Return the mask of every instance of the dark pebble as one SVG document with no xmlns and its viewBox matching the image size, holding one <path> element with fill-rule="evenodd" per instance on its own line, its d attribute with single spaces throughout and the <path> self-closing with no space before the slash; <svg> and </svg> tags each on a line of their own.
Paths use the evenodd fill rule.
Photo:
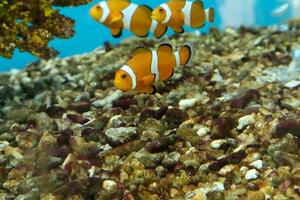
<svg viewBox="0 0 300 200">
<path fill-rule="evenodd" d="M 28 129 L 36 129 L 37 128 L 37 124 L 35 120 L 29 120 L 27 123 L 26 131 Z"/>
<path fill-rule="evenodd" d="M 56 148 L 54 151 L 54 156 L 62 158 L 66 158 L 69 153 L 71 153 L 72 150 L 71 147 L 67 146 L 62 146 L 64 147 Z"/>
<path fill-rule="evenodd" d="M 219 170 L 228 164 L 228 160 L 225 158 L 221 158 L 223 159 L 220 159 L 211 163 L 208 167 L 210 170 L 217 171 Z"/>
<path fill-rule="evenodd" d="M 70 109 L 75 111 L 79 113 L 83 113 L 89 111 L 91 107 L 91 103 L 89 102 L 74 102 L 70 104 Z"/>
<path fill-rule="evenodd" d="M 197 174 L 197 170 L 193 167 L 192 166 L 188 166 L 186 169 L 187 174 L 190 176 L 195 176 Z"/>
<path fill-rule="evenodd" d="M 277 126 L 275 132 L 275 136 L 280 137 L 281 137 L 289 133 L 293 134 L 295 136 L 300 137 L 300 122 L 294 119 L 283 119 L 285 120 L 281 120 Z"/>
<path fill-rule="evenodd" d="M 46 113 L 51 117 L 54 118 L 59 118 L 67 111 L 63 108 L 58 106 L 51 106 L 47 108 L 43 111 Z"/>
<path fill-rule="evenodd" d="M 84 118 L 80 115 L 76 114 L 68 114 L 67 117 L 70 121 L 74 123 L 83 124 L 89 121 L 89 120 Z"/>
<path fill-rule="evenodd" d="M 70 139 L 73 134 L 73 131 L 69 129 L 66 130 L 63 131 L 62 130 L 57 138 L 57 143 L 62 146 L 63 145 L 69 145 L 69 143 Z"/>
<path fill-rule="evenodd" d="M 91 127 L 86 127 L 88 128 L 85 128 L 82 130 L 81 135 L 84 137 L 88 137 L 92 134 L 95 133 L 96 130 L 95 129 Z"/>
<path fill-rule="evenodd" d="M 137 105 L 138 103 L 135 99 L 129 98 L 120 98 L 122 99 L 115 100 L 113 103 L 113 107 L 119 107 L 123 109 L 124 110 L 125 110 L 129 109 L 131 105 Z"/>
<path fill-rule="evenodd" d="M 220 170 L 220 169 L 229 164 L 237 164 L 243 160 L 246 156 L 246 153 L 243 151 L 239 151 L 241 152 L 234 153 L 224 158 L 218 160 L 211 163 L 208 168 L 211 170 L 216 171 Z"/>
<path fill-rule="evenodd" d="M 166 106 L 164 106 L 162 107 L 157 110 L 147 109 L 149 108 L 144 109 L 141 113 L 139 117 L 140 120 L 145 120 L 149 118 L 153 118 L 158 120 L 162 118 L 165 114 L 168 109 L 168 107 Z"/>
<path fill-rule="evenodd" d="M 220 117 L 213 120 L 211 136 L 212 139 L 223 139 L 230 135 L 230 131 L 234 128 L 235 124 L 235 122 L 233 118 L 229 117 Z"/>
<path fill-rule="evenodd" d="M 241 109 L 246 107 L 251 101 L 256 101 L 258 100 L 260 95 L 259 96 L 259 91 L 257 90 L 251 90 L 247 91 L 245 95 L 241 97 L 234 99 L 230 101 L 230 106 L 233 108 L 237 108 Z"/>
<path fill-rule="evenodd" d="M 168 109 L 165 114 L 165 119 L 168 124 L 172 126 L 173 124 L 176 127 L 180 125 L 180 124 L 188 119 L 188 115 L 186 113 L 179 109 L 175 108 L 170 108 L 172 109 Z"/>
<path fill-rule="evenodd" d="M 146 145 L 146 150 L 150 152 L 151 153 L 157 153 L 165 150 L 168 149 L 169 145 L 170 145 L 175 142 L 175 137 L 173 136 L 166 136 L 162 137 L 156 140 L 151 142 Z"/>
</svg>

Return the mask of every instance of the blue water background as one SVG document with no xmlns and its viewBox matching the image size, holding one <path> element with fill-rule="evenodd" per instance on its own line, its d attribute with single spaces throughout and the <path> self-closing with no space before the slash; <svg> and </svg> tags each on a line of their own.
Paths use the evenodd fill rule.
<svg viewBox="0 0 300 200">
<path fill-rule="evenodd" d="M 290 18 L 300 13 L 300 0 L 205 0 L 204 2 L 206 7 L 213 6 L 216 10 L 216 19 L 213 25 L 208 25 L 199 30 L 202 31 L 208 31 L 209 26 L 217 27 L 222 29 L 227 26 L 238 27 L 241 25 L 250 26 L 268 26 L 281 23 Z M 89 9 L 94 5 L 99 2 L 99 0 L 95 0 L 91 3 L 83 6 L 63 8 L 56 8 L 61 10 L 61 13 L 74 19 L 77 22 L 75 28 L 76 32 L 75 36 L 69 39 L 64 40 L 60 39 L 56 39 L 50 42 L 49 46 L 55 47 L 60 53 L 59 57 L 65 57 L 91 51 L 96 48 L 103 45 L 103 42 L 108 41 L 114 44 L 118 43 L 125 38 L 133 35 L 129 31 L 124 31 L 121 38 L 116 39 L 111 36 L 109 29 L 108 29 L 95 21 L 89 16 Z M 14 55 L 12 59 L 5 59 L 0 57 L 0 71 L 7 71 L 13 68 L 22 69 L 28 64 L 39 59 L 28 53 L 22 53 L 15 49 Z M 147 1 L 145 0 L 135 0 L 134 3 L 142 4 L 146 4 L 153 8 L 166 1 L 163 0 Z M 273 16 L 272 11 L 285 3 L 289 3 L 289 8 L 279 16 Z M 174 34 L 170 30 L 167 35 Z M 186 29 L 186 31 L 194 31 L 190 29 Z"/>
</svg>

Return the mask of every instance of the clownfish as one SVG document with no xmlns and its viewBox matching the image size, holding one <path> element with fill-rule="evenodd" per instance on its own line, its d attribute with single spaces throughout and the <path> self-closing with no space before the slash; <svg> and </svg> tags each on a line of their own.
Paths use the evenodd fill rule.
<svg viewBox="0 0 300 200">
<path fill-rule="evenodd" d="M 173 52 L 173 47 L 169 44 L 161 44 L 156 50 L 152 50 L 148 48 L 143 47 L 139 47 L 134 51 L 131 59 L 115 73 L 114 84 L 116 88 L 123 91 L 136 90 L 137 92 L 141 92 L 151 94 L 155 93 L 157 91 L 153 85 L 155 81 L 162 81 L 170 79 L 173 75 L 174 71 L 174 67 L 179 66 L 187 65 L 190 61 L 192 54 L 192 50 L 191 45 L 187 44 L 181 47 L 177 52 Z"/>
<path fill-rule="evenodd" d="M 156 38 L 162 37 L 166 32 L 168 28 L 167 26 L 160 23 L 156 21 L 151 19 L 152 9 L 145 5 L 139 5 L 132 3 L 128 0 L 106 0 L 108 1 L 103 1 L 94 6 L 90 10 L 90 14 L 92 18 L 106 26 L 111 30 L 113 37 L 117 38 L 121 36 L 123 28 L 124 28 L 132 32 L 139 37 L 144 37 L 148 36 L 149 32 L 153 33 Z"/>
<path fill-rule="evenodd" d="M 151 18 L 155 20 L 172 28 L 175 32 L 180 33 L 184 32 L 183 26 L 188 26 L 194 28 L 199 28 L 205 25 L 205 21 L 207 20 L 212 23 L 214 20 L 214 9 L 212 8 L 204 9 L 203 1 L 197 0 L 193 1 L 179 0 L 170 0 L 169 2 L 162 4 L 153 10 Z"/>
</svg>

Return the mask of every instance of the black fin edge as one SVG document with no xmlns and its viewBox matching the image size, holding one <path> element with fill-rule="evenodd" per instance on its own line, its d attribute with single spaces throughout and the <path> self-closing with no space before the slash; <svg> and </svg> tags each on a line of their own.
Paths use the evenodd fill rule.
<svg viewBox="0 0 300 200">
<path fill-rule="evenodd" d="M 157 91 L 156 87 L 152 85 L 152 88 L 153 90 L 151 94 L 154 95 Z"/>
<path fill-rule="evenodd" d="M 173 67 L 171 75 L 165 80 L 167 80 L 171 79 L 173 77 L 174 73 L 174 69 Z"/>
<path fill-rule="evenodd" d="M 164 46 L 169 46 L 173 52 L 173 46 L 169 43 L 163 43 L 159 45 L 158 48 Z"/>
<path fill-rule="evenodd" d="M 185 46 L 184 44 L 182 48 L 185 47 L 187 47 L 189 52 L 189 57 L 187 61 L 184 65 L 186 65 L 190 62 L 192 55 L 193 51 L 192 50 L 192 46 L 189 44 L 185 44 Z"/>
<path fill-rule="evenodd" d="M 145 4 L 142 4 L 138 6 L 142 6 L 147 7 L 152 13 L 153 9 L 151 7 Z"/>
<path fill-rule="evenodd" d="M 168 30 L 168 28 L 169 27 L 165 26 L 165 30 L 164 31 L 160 36 L 154 38 L 160 39 L 165 35 Z M 155 36 L 155 33 L 154 34 Z"/>
<path fill-rule="evenodd" d="M 118 38 L 122 36 L 122 28 L 117 35 L 111 35 L 115 38 Z"/>
<path fill-rule="evenodd" d="M 183 27 L 181 25 L 181 29 L 182 31 L 181 32 L 177 32 L 173 30 L 175 33 L 181 34 L 185 33 L 185 31 Z"/>
</svg>

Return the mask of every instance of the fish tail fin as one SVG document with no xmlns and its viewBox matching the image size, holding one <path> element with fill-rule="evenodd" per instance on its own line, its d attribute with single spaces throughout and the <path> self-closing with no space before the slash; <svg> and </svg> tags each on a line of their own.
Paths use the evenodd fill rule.
<svg viewBox="0 0 300 200">
<path fill-rule="evenodd" d="M 187 44 L 186 44 L 179 49 L 175 54 L 176 61 L 177 65 L 188 65 L 190 62 L 192 55 L 193 51 L 192 51 L 193 49 L 191 44 L 189 43 Z"/>
<path fill-rule="evenodd" d="M 212 7 L 205 9 L 206 17 L 207 20 L 211 23 L 215 22 L 214 21 L 215 15 L 214 8 Z"/>
</svg>

